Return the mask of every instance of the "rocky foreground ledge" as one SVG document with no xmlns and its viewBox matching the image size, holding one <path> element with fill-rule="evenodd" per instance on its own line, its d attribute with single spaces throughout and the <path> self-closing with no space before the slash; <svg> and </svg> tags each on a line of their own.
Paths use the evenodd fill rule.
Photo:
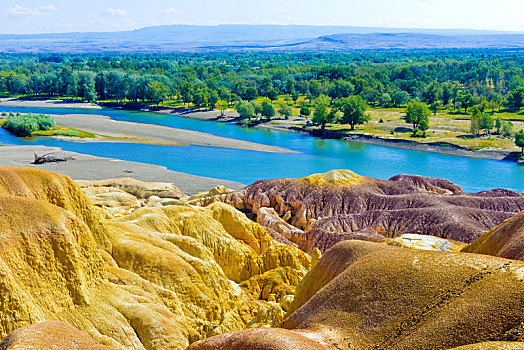
<svg viewBox="0 0 524 350">
<path fill-rule="evenodd" d="M 363 177 L 348 171 L 335 171 L 303 178 L 262 181 L 236 191 L 220 187 L 188 197 L 170 183 L 146 183 L 134 180 L 83 181 L 77 184 L 66 176 L 35 169 L 0 167 L 0 349 L 11 349 L 268 349 L 520 349 L 524 347 L 524 250 L 524 217 L 517 213 L 524 208 L 524 196 L 502 189 L 469 195 L 447 180 L 400 175 L 386 181 Z"/>
</svg>

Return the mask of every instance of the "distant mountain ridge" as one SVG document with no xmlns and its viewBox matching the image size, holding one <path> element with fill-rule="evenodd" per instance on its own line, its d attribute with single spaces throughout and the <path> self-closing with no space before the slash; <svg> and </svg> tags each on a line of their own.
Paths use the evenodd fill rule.
<svg viewBox="0 0 524 350">
<path fill-rule="evenodd" d="M 187 25 L 167 25 L 142 28 L 130 31 L 109 32 L 34 34 L 21 35 L 9 34 L 0 35 L 0 52 L 13 53 L 32 52 L 36 53 L 51 52 L 108 52 L 112 51 L 139 52 L 231 50 L 277 50 L 298 51 L 321 50 L 325 51 L 338 50 L 404 49 L 447 48 L 524 48 L 524 32 L 511 32 L 458 29 L 425 29 L 331 26 L 279 25 L 227 25 L 209 26 Z"/>
<path fill-rule="evenodd" d="M 339 34 L 327 36 L 323 36 L 302 44 L 297 44 L 296 50 L 320 50 L 328 46 L 332 50 L 386 49 L 450 49 L 455 48 L 466 49 L 489 48 L 524 48 L 524 34 L 480 35 L 440 35 L 409 33 L 374 33 L 370 34 Z"/>
</svg>

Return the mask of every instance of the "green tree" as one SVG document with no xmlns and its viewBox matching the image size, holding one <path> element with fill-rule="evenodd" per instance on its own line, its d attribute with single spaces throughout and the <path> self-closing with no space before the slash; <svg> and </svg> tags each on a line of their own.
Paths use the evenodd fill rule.
<svg viewBox="0 0 524 350">
<path fill-rule="evenodd" d="M 295 90 L 294 81 L 291 79 L 287 79 L 285 87 L 285 92 L 290 95 L 292 95 Z"/>
<path fill-rule="evenodd" d="M 354 130 L 355 125 L 364 123 L 370 120 L 370 116 L 365 113 L 365 112 L 369 107 L 365 102 L 360 96 L 351 96 L 348 98 L 343 98 L 338 101 L 340 111 L 342 112 L 342 117 L 339 121 L 345 124 L 349 124 L 351 126 L 351 130 Z"/>
<path fill-rule="evenodd" d="M 292 107 L 285 103 L 281 103 L 279 108 L 278 111 L 279 114 L 282 115 L 287 119 L 292 115 Z"/>
<path fill-rule="evenodd" d="M 423 124 L 429 128 L 429 117 L 431 113 L 430 109 L 425 103 L 416 101 L 408 103 L 406 110 L 406 115 L 405 120 L 413 125 L 413 129 L 419 128 L 420 124 Z"/>
<path fill-rule="evenodd" d="M 255 99 L 259 96 L 258 94 L 258 90 L 254 87 L 248 87 L 245 92 L 244 96 L 245 100 L 251 101 Z"/>
<path fill-rule="evenodd" d="M 524 87 L 520 87 L 513 90 L 512 90 L 507 99 L 508 101 L 509 107 L 510 105 L 513 109 L 518 111 L 524 104 Z"/>
<path fill-rule="evenodd" d="M 192 100 L 193 90 L 193 86 L 192 84 L 188 82 L 184 82 L 181 86 L 180 88 L 180 92 L 183 102 L 187 104 L 187 107 L 189 107 L 189 104 Z"/>
<path fill-rule="evenodd" d="M 422 131 L 422 136 L 425 137 L 426 137 L 426 132 L 429 128 L 429 118 L 425 118 L 421 120 L 418 126 L 418 130 L 421 131 Z"/>
<path fill-rule="evenodd" d="M 481 111 L 483 114 L 489 107 L 489 103 L 484 96 L 481 101 L 478 105 L 478 107 Z"/>
<path fill-rule="evenodd" d="M 321 126 L 322 133 L 324 132 L 326 124 L 333 122 L 335 114 L 329 112 L 330 98 L 324 95 L 320 95 L 317 99 L 316 98 L 314 104 L 315 106 L 315 110 L 313 115 L 312 122 L 316 124 Z"/>
<path fill-rule="evenodd" d="M 235 109 L 242 119 L 246 118 L 250 119 L 255 116 L 255 111 L 254 107 L 250 102 L 241 100 L 235 105 Z"/>
<path fill-rule="evenodd" d="M 60 93 L 64 96 L 76 96 L 78 87 L 78 75 L 74 73 L 71 66 L 67 65 L 62 67 L 60 74 L 60 84 L 59 82 L 60 89 Z M 123 72 L 118 72 L 119 77 L 123 77 Z"/>
<path fill-rule="evenodd" d="M 497 117 L 496 121 L 495 119 L 495 126 L 497 129 L 497 134 L 500 134 L 500 130 L 502 126 L 503 122 L 500 117 Z"/>
<path fill-rule="evenodd" d="M 382 93 L 380 98 L 379 101 L 380 105 L 383 107 L 388 107 L 390 103 L 392 100 L 391 95 L 388 93 Z"/>
<path fill-rule="evenodd" d="M 478 108 L 474 107 L 471 111 L 470 122 L 470 133 L 478 135 L 481 129 L 481 123 L 482 113 Z"/>
<path fill-rule="evenodd" d="M 499 113 L 501 110 L 501 105 L 504 99 L 502 95 L 498 93 L 495 93 L 493 97 L 493 101 L 495 101 L 495 105 Z"/>
<path fill-rule="evenodd" d="M 295 102 L 299 99 L 300 95 L 298 91 L 296 90 L 295 90 L 291 93 L 291 97 L 294 102 Z"/>
<path fill-rule="evenodd" d="M 219 115 L 223 116 L 224 115 L 224 111 L 228 108 L 229 104 L 227 101 L 223 100 L 219 100 L 216 105 L 222 113 Z"/>
<path fill-rule="evenodd" d="M 308 117 L 311 113 L 311 109 L 307 106 L 303 106 L 301 107 L 299 112 L 301 116 Z"/>
<path fill-rule="evenodd" d="M 360 95 L 364 99 L 374 107 L 375 107 L 376 102 L 378 101 L 380 97 L 380 93 L 374 88 L 368 85 L 365 85 Z"/>
<path fill-rule="evenodd" d="M 490 100 L 489 103 L 489 107 L 492 111 L 493 114 L 495 111 L 495 109 L 500 109 L 500 107 L 499 103 L 495 100 Z"/>
<path fill-rule="evenodd" d="M 261 104 L 260 104 L 255 101 L 254 101 L 249 102 L 253 105 L 255 116 L 261 115 L 262 111 L 262 107 Z"/>
<path fill-rule="evenodd" d="M 261 115 L 267 119 L 271 119 L 276 113 L 274 105 L 269 101 L 266 100 L 262 102 L 261 106 L 262 110 Z"/>
<path fill-rule="evenodd" d="M 409 93 L 405 92 L 407 91 L 396 90 L 391 96 L 393 104 L 395 107 L 399 107 L 408 103 L 409 99 Z"/>
<path fill-rule="evenodd" d="M 95 82 L 95 73 L 86 71 L 78 73 L 78 77 L 79 81 L 78 82 L 78 97 L 91 102 L 95 101 L 97 97 L 96 93 Z"/>
<path fill-rule="evenodd" d="M 298 91 L 302 94 L 307 94 L 309 90 L 309 82 L 306 80 L 300 80 L 297 87 Z"/>
<path fill-rule="evenodd" d="M 129 88 L 129 81 L 127 78 L 127 74 L 121 71 L 110 70 L 106 77 L 106 83 L 105 88 L 110 97 L 115 99 L 119 101 L 123 100 L 127 96 Z M 150 84 L 147 84 L 146 90 L 149 98 L 154 102 L 159 101 L 152 96 L 156 97 L 155 93 L 159 93 L 158 98 L 161 98 L 162 92 L 158 91 L 152 92 Z M 70 86 L 75 83 L 70 80 L 66 83 Z M 148 82 L 159 82 L 163 85 L 159 80 L 154 80 L 152 79 Z M 163 87 L 158 86 L 162 91 Z"/>
<path fill-rule="evenodd" d="M 310 94 L 309 96 L 311 101 L 311 98 L 315 99 L 321 95 L 322 86 L 318 80 L 312 79 L 309 84 L 309 89 Z"/>
<path fill-rule="evenodd" d="M 464 113 L 467 114 L 467 109 L 475 105 L 476 103 L 475 98 L 470 94 L 469 93 L 467 94 L 461 92 L 460 96 L 459 97 L 459 101 L 464 109 Z"/>
<path fill-rule="evenodd" d="M 510 121 L 504 121 L 502 124 L 502 135 L 505 136 L 511 136 L 511 134 L 513 131 L 513 123 Z"/>
<path fill-rule="evenodd" d="M 261 81 L 259 85 L 259 89 L 261 92 L 261 94 L 267 97 L 268 93 L 272 88 L 273 90 L 273 84 L 271 78 L 267 77 L 264 77 Z"/>
<path fill-rule="evenodd" d="M 197 89 L 193 94 L 191 102 L 192 102 L 197 109 L 198 109 L 207 104 L 206 97 L 205 93 L 200 89 Z"/>
<path fill-rule="evenodd" d="M 524 152 L 524 129 L 522 129 L 515 133 L 515 142 L 516 146 L 521 148 L 521 156 Z"/>
<path fill-rule="evenodd" d="M 207 93 L 207 99 L 208 105 L 211 110 L 214 110 L 217 103 L 219 99 L 218 93 L 215 91 L 210 91 L 208 95 Z"/>
<path fill-rule="evenodd" d="M 90 102 L 95 102 L 97 98 L 96 90 L 94 84 L 82 84 L 81 86 L 82 94 L 82 98 Z"/>
<path fill-rule="evenodd" d="M 231 101 L 231 94 L 230 90 L 224 87 L 220 87 L 218 93 L 220 99 L 227 102 L 228 104 L 228 106 Z"/>
<path fill-rule="evenodd" d="M 157 106 L 165 99 L 167 95 L 168 89 L 163 83 L 157 82 L 150 82 L 148 86 L 148 95 L 151 101 L 156 102 Z"/>
<path fill-rule="evenodd" d="M 437 100 L 432 103 L 431 104 L 431 110 L 433 111 L 434 115 L 436 115 L 438 111 L 442 109 L 443 107 L 442 102 Z"/>
<path fill-rule="evenodd" d="M 342 98 L 344 97 L 348 97 L 353 93 L 355 88 L 353 84 L 351 82 L 343 80 L 344 79 L 336 79 L 328 88 L 328 96 L 334 99 Z"/>
<path fill-rule="evenodd" d="M 490 134 L 491 130 L 495 126 L 494 121 L 492 116 L 487 113 L 482 113 L 481 111 L 480 128 L 484 130 L 486 134 Z"/>
<path fill-rule="evenodd" d="M 267 97 L 269 98 L 271 102 L 274 101 L 278 100 L 279 96 L 278 92 L 275 88 L 271 88 L 267 93 Z"/>
</svg>

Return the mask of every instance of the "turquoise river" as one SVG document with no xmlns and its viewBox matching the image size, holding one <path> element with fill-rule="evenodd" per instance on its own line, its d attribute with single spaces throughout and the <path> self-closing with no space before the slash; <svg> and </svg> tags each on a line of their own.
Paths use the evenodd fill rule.
<svg viewBox="0 0 524 350">
<path fill-rule="evenodd" d="M 0 128 L 0 143 L 9 144 L 35 144 L 60 147 L 65 150 L 98 156 L 161 165 L 173 170 L 198 175 L 224 179 L 249 184 L 259 179 L 306 176 L 313 173 L 324 172 L 333 169 L 350 169 L 362 175 L 385 179 L 398 174 L 415 174 L 446 178 L 460 185 L 465 191 L 476 192 L 496 188 L 512 189 L 518 192 L 524 191 L 524 167 L 512 162 L 452 156 L 429 152 L 414 151 L 345 141 L 314 138 L 310 136 L 258 128 L 242 128 L 233 124 L 198 120 L 172 115 L 111 109 L 92 110 L 82 109 L 7 107 L 0 106 L 0 111 L 10 111 L 24 113 L 69 114 L 73 113 L 106 115 L 117 120 L 154 124 L 209 133 L 215 135 L 282 147 L 301 152 L 297 154 L 282 154 L 197 146 L 172 147 L 121 143 L 107 143 L 99 142 L 77 143 L 46 138 L 18 139 Z"/>
</svg>

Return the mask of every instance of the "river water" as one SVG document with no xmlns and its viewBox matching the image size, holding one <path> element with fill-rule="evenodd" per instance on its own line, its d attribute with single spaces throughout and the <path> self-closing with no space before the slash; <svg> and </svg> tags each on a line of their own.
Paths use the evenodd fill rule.
<svg viewBox="0 0 524 350">
<path fill-rule="evenodd" d="M 81 109 L 10 107 L 0 106 L 0 111 L 27 113 L 66 114 L 96 114 L 105 115 L 117 120 L 154 124 L 203 132 L 226 137 L 282 147 L 301 152 L 300 154 L 283 154 L 198 146 L 180 147 L 98 142 L 76 143 L 46 138 L 18 139 L 0 128 L 0 143 L 21 145 L 28 144 L 35 144 L 60 147 L 65 150 L 98 156 L 161 165 L 173 170 L 198 175 L 224 179 L 249 184 L 257 180 L 286 177 L 300 177 L 336 169 L 349 169 L 361 175 L 385 179 L 398 174 L 414 174 L 446 178 L 462 186 L 465 191 L 475 192 L 496 188 L 506 188 L 520 192 L 524 192 L 524 167 L 512 162 L 461 157 L 428 152 L 406 150 L 337 140 L 320 139 L 305 135 L 258 128 L 242 128 L 230 123 L 195 120 L 174 115 L 110 109 L 93 110 Z"/>
</svg>

